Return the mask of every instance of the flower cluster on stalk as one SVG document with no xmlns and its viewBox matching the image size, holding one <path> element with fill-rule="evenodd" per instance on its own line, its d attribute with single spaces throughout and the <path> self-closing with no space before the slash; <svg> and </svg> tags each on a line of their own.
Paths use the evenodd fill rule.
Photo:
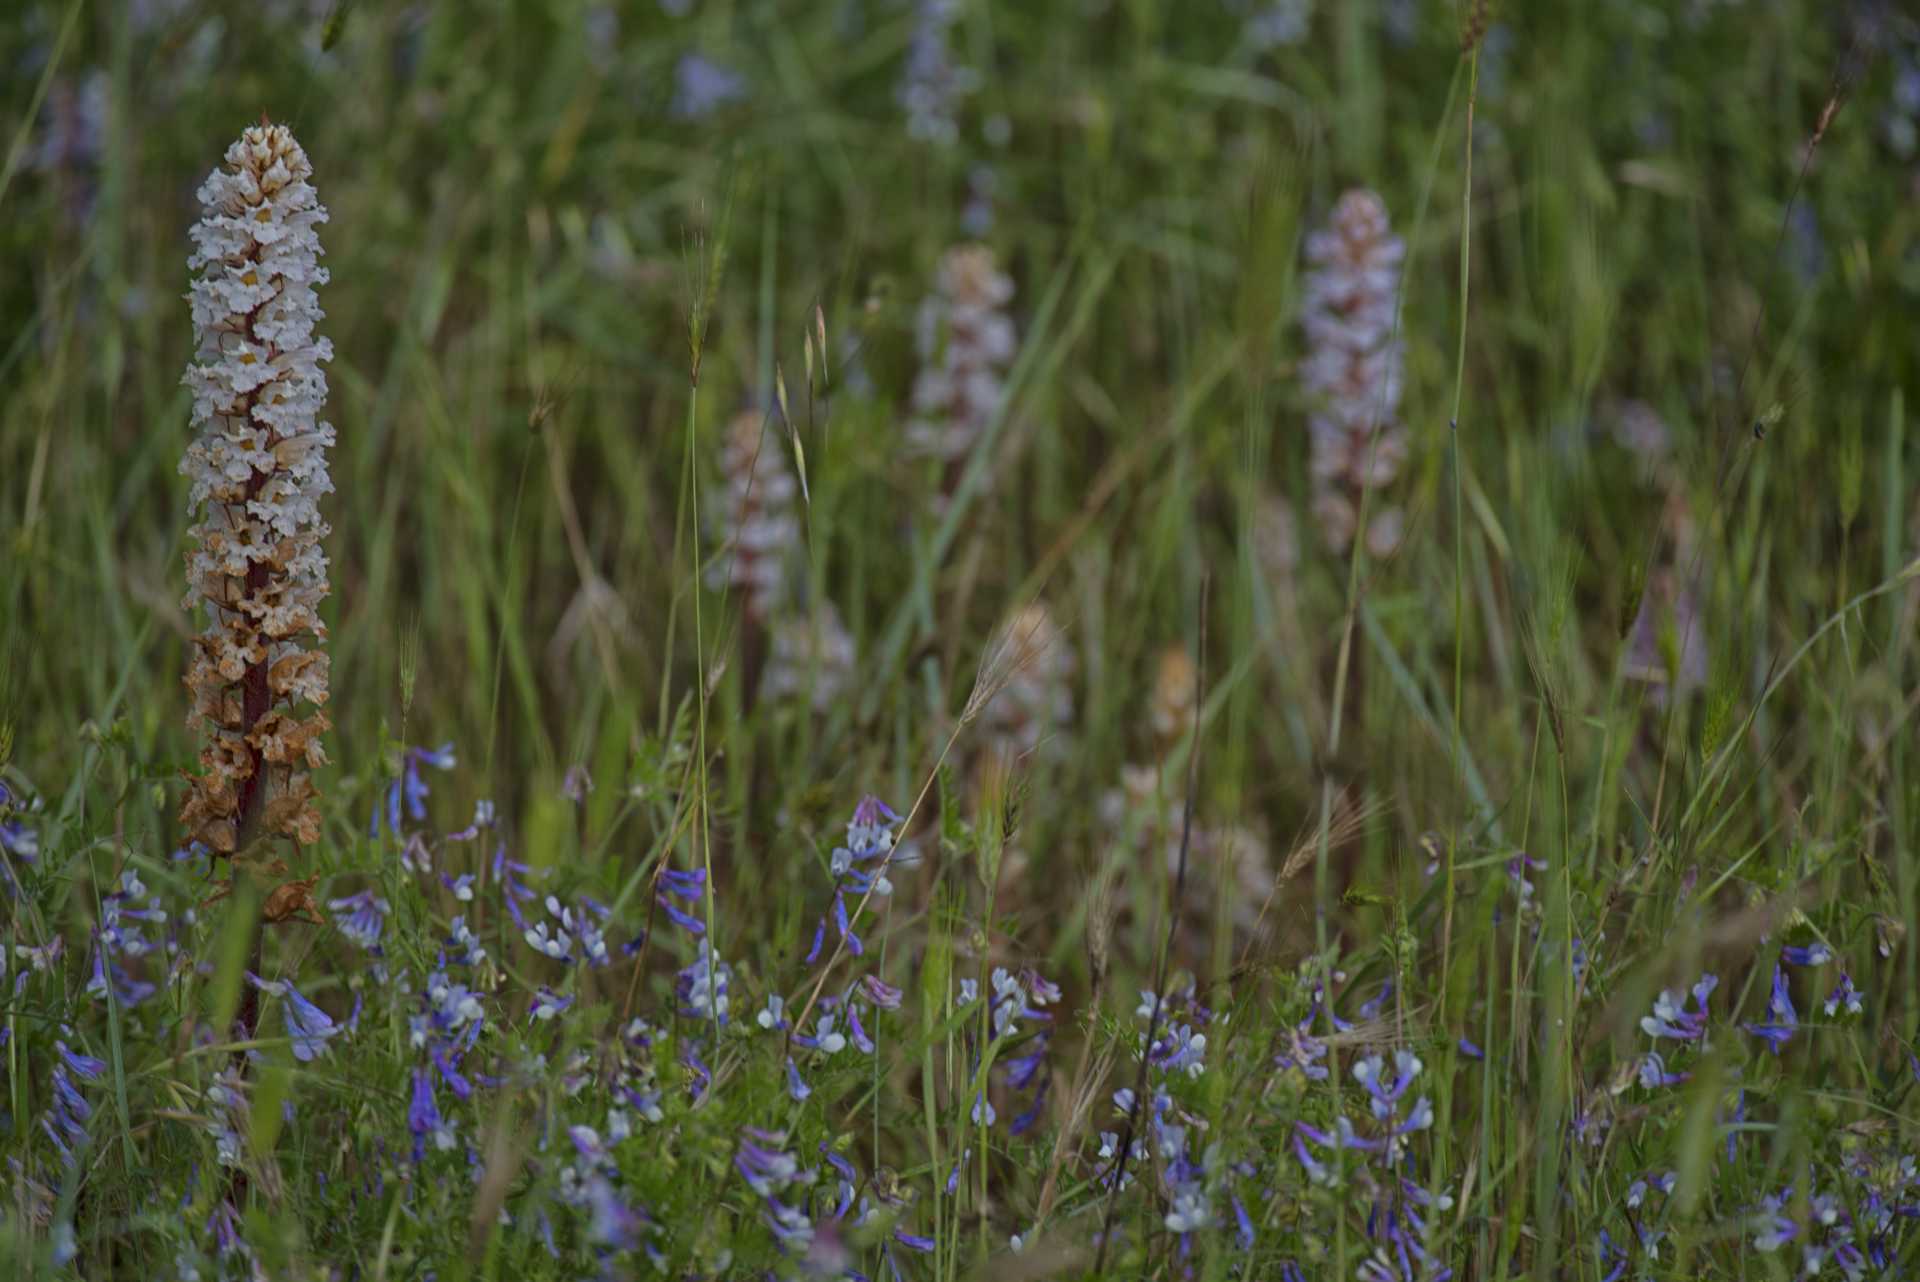
<svg viewBox="0 0 1920 1282">
<path fill-rule="evenodd" d="M 130 972 L 126 965 L 147 957 L 162 945 L 146 936 L 143 926 L 163 927 L 170 919 L 158 896 L 150 896 L 138 873 L 130 867 L 122 872 L 118 888 L 101 897 L 101 916 L 96 930 L 91 975 L 86 991 L 93 997 L 105 999 L 110 984 L 114 995 L 123 1007 L 136 1007 L 157 992 L 157 985 Z"/>
<path fill-rule="evenodd" d="M 810 965 L 818 960 L 824 944 L 829 915 L 841 942 L 853 956 L 864 955 L 865 946 L 856 929 L 858 907 L 868 896 L 889 897 L 893 888 L 887 873 L 896 839 L 892 827 L 900 817 L 878 798 L 868 795 L 858 803 L 846 828 L 845 842 L 831 850 L 828 869 L 833 880 L 831 909 L 819 919 L 805 962 Z M 851 910 L 848 903 L 849 895 L 855 897 Z"/>
<path fill-rule="evenodd" d="M 1373 556 L 1386 556 L 1400 543 L 1404 518 L 1399 508 L 1367 493 L 1384 489 L 1397 478 L 1410 450 L 1410 437 L 1397 421 L 1402 379 L 1402 347 L 1395 331 L 1395 310 L 1405 243 L 1392 234 L 1385 203 L 1371 191 L 1354 189 L 1340 196 L 1327 226 L 1308 237 L 1303 325 L 1308 345 L 1301 378 L 1311 402 L 1309 425 L 1315 515 L 1330 547 L 1342 553 L 1352 544 L 1366 508 L 1365 546 Z"/>
<path fill-rule="evenodd" d="M 951 46 L 951 30 L 960 14 L 960 0 L 916 0 L 915 27 L 908 51 L 906 68 L 898 90 L 899 101 L 906 114 L 908 134 L 917 140 L 944 145 L 953 144 L 959 137 L 958 114 L 962 99 L 978 86 L 978 74 L 971 68 L 955 62 Z"/>
<path fill-rule="evenodd" d="M 1300 1120 L 1294 1123 L 1293 1153 L 1312 1184 L 1354 1189 L 1366 1199 L 1365 1233 L 1372 1247 L 1358 1274 L 1366 1282 L 1441 1282 L 1453 1274 L 1433 1245 L 1431 1215 L 1450 1208 L 1453 1200 L 1430 1175 L 1424 1180 L 1413 1141 L 1434 1125 L 1435 1115 L 1430 1098 L 1411 1089 L 1425 1067 L 1414 1052 L 1395 1050 L 1391 1062 L 1381 1054 L 1364 1055 L 1350 1068 L 1352 1079 L 1364 1090 L 1367 1114 L 1357 1119 L 1344 1110 L 1335 1115 L 1331 1129 Z"/>
<path fill-rule="evenodd" d="M 949 491 L 955 478 L 950 469 L 966 458 L 997 416 L 1005 396 L 1004 372 L 1016 352 L 1015 328 L 1006 310 L 1014 294 L 1014 282 L 999 267 L 993 251 L 984 245 L 964 245 L 948 250 L 939 269 L 935 293 L 921 304 L 917 320 L 916 343 L 922 366 L 911 391 L 913 415 L 907 429 L 907 443 L 915 452 L 938 458 L 949 465 Z"/>
<path fill-rule="evenodd" d="M 220 856 L 237 853 L 243 829 L 313 845 L 321 832 L 309 771 L 324 764 L 328 663 L 318 606 L 329 590 L 318 500 L 333 489 L 325 462 L 335 429 L 317 418 L 328 388 L 320 364 L 333 356 L 330 342 L 314 333 L 322 314 L 314 290 L 327 281 L 315 228 L 328 218 L 311 185 L 307 154 L 284 127 L 264 124 L 247 129 L 198 191 L 204 213 L 193 229 L 191 306 L 198 351 L 185 376 L 198 435 L 180 464 L 202 518 L 192 529 L 187 608 L 205 607 L 206 626 L 197 638 L 186 680 L 193 702 L 189 723 L 204 728 L 205 746 L 179 815 L 186 831 Z"/>
</svg>

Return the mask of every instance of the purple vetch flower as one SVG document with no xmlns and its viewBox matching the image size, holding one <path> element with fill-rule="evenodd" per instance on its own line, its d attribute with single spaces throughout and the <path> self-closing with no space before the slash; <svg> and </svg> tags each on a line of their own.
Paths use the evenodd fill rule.
<svg viewBox="0 0 1920 1282">
<path fill-rule="evenodd" d="M 1307 1017 L 1289 1031 L 1283 1048 L 1273 1061 L 1279 1070 L 1297 1069 L 1310 1081 L 1324 1081 L 1330 1072 L 1320 1061 L 1326 1058 L 1328 1049 L 1324 1042 L 1312 1036 L 1309 1031 L 1314 1017 L 1314 1011 L 1310 1011 Z"/>
<path fill-rule="evenodd" d="M 971 1155 L 971 1148 L 968 1146 L 963 1149 L 962 1155 L 955 1162 L 946 1180 L 944 1191 L 947 1196 L 951 1196 L 956 1192 L 961 1175 Z"/>
<path fill-rule="evenodd" d="M 1690 990 L 1696 1006 L 1691 1010 L 1686 1009 L 1683 997 L 1670 990 L 1662 990 L 1655 1003 L 1653 1014 L 1642 1018 L 1639 1025 L 1647 1035 L 1659 1039 L 1682 1040 L 1700 1040 L 1705 1033 L 1708 1017 L 1707 1000 L 1718 984 L 1717 976 L 1705 974 Z"/>
<path fill-rule="evenodd" d="M 830 915 L 840 939 L 854 956 L 864 956 L 865 948 L 852 919 L 859 903 L 850 913 L 846 897 L 890 896 L 893 887 L 886 874 L 894 846 L 893 824 L 899 817 L 879 799 L 868 795 L 858 803 L 846 828 L 846 843 L 832 849 L 828 867 L 833 880 L 831 908 L 819 920 L 806 961 L 810 964 L 817 960 L 824 941 L 827 920 Z"/>
<path fill-rule="evenodd" d="M 670 110 L 675 117 L 685 120 L 702 118 L 723 107 L 742 100 L 747 96 L 748 86 L 744 76 L 696 51 L 690 51 L 681 57 L 675 70 L 675 90 Z"/>
<path fill-rule="evenodd" d="M 595 1128 L 582 1124 L 576 1124 L 567 1128 L 568 1139 L 573 1145 L 577 1154 L 592 1167 L 605 1166 L 611 1159 L 606 1145 Z"/>
<path fill-rule="evenodd" d="M 620 1097 L 636 1110 L 642 1119 L 652 1124 L 657 1124 L 664 1120 L 664 1111 L 660 1106 L 660 1101 L 663 1095 L 661 1091 L 642 1091 L 623 1086 L 620 1090 Z"/>
<path fill-rule="evenodd" d="M 1394 991 L 1394 983 L 1389 980 L 1383 982 L 1376 994 L 1360 1006 L 1357 1013 L 1362 1020 L 1371 1020 L 1377 1018 L 1386 1001 L 1391 997 Z"/>
<path fill-rule="evenodd" d="M 587 1235 L 590 1244 L 614 1250 L 631 1250 L 638 1242 L 640 1233 L 647 1223 L 645 1215 L 629 1206 L 620 1196 L 604 1173 L 596 1172 L 587 1179 L 584 1191 L 586 1203 L 590 1213 Z"/>
<path fill-rule="evenodd" d="M 803 1256 L 810 1255 L 814 1240 L 815 1229 L 811 1220 L 801 1208 L 789 1205 L 774 1197 L 767 1197 L 764 1201 L 762 1220 L 783 1250 L 792 1255 Z"/>
<path fill-rule="evenodd" d="M 1282 46 L 1292 46 L 1301 43 L 1308 36 L 1312 11 L 1312 0 L 1262 0 L 1257 8 L 1247 16 L 1244 27 L 1244 37 L 1250 47 L 1257 51 L 1266 52 Z"/>
<path fill-rule="evenodd" d="M 678 1056 L 680 1064 L 687 1069 L 693 1080 L 690 1090 L 691 1099 L 696 1104 L 703 1100 L 712 1082 L 712 1074 L 700 1057 L 695 1043 L 690 1040 L 684 1040 L 680 1043 Z"/>
<path fill-rule="evenodd" d="M 1026 1134 L 1039 1120 L 1047 1098 L 1051 1078 L 1042 1078 L 1029 1106 L 1014 1117 L 1009 1126 L 1009 1134 L 1016 1137 Z"/>
<path fill-rule="evenodd" d="M 1839 983 L 1832 991 L 1824 1003 L 1823 1010 L 1829 1017 L 1833 1016 L 1843 1007 L 1848 1014 L 1857 1015 L 1864 1013 L 1862 1001 L 1864 995 L 1855 986 L 1849 974 L 1843 972 Z"/>
<path fill-rule="evenodd" d="M 1048 1025 L 1053 1017 L 1043 1008 L 1059 999 L 1060 989 L 1028 968 L 1017 977 L 1003 968 L 995 967 L 991 975 L 993 994 L 990 1004 L 995 1037 L 1008 1037 L 1019 1031 L 1018 1021 L 1022 1019 Z"/>
<path fill-rule="evenodd" d="M 1148 1052 L 1149 1060 L 1164 1073 L 1184 1072 L 1187 1076 L 1197 1078 L 1204 1070 L 1204 1056 L 1207 1044 L 1206 1036 L 1185 1024 L 1175 1024 L 1164 1031 Z"/>
<path fill-rule="evenodd" d="M 538 988 L 530 1013 L 532 1020 L 547 1021 L 572 1006 L 574 999 L 560 994 L 543 985 Z"/>
<path fill-rule="evenodd" d="M 77 1158 L 74 1150 L 89 1137 L 88 1124 L 92 1116 L 92 1107 L 75 1085 L 65 1064 L 56 1064 L 50 1075 L 53 1099 L 47 1113 L 40 1120 L 41 1129 L 58 1151 L 62 1165 L 69 1168 L 75 1165 Z"/>
<path fill-rule="evenodd" d="M 816 1030 L 812 1035 L 796 1034 L 793 1038 L 794 1043 L 810 1049 L 816 1049 L 829 1056 L 839 1053 L 847 1044 L 847 1037 L 836 1030 L 836 1016 L 831 1009 L 823 1009 L 816 1022 Z"/>
<path fill-rule="evenodd" d="M 1011 1056 L 1005 1060 L 1007 1085 L 1014 1089 L 1024 1089 L 1032 1083 L 1043 1064 L 1049 1040 L 1044 1035 L 1031 1039 L 1023 1045 L 1019 1053 Z"/>
<path fill-rule="evenodd" d="M 290 981 L 265 981 L 248 971 L 247 979 L 257 989 L 283 999 L 282 1016 L 295 1058 L 302 1062 L 309 1062 L 326 1052 L 328 1041 L 342 1031 L 324 1011 L 304 997 Z"/>
<path fill-rule="evenodd" d="M 474 967 L 483 964 L 487 958 L 486 950 L 473 931 L 468 927 L 462 914 L 453 918 L 446 941 L 451 960 L 456 964 Z"/>
<path fill-rule="evenodd" d="M 1629 1266 L 1630 1257 L 1625 1247 L 1613 1239 L 1606 1229 L 1602 1228 L 1599 1232 L 1596 1247 L 1597 1264 L 1607 1271 L 1603 1274 L 1602 1282 L 1618 1282 Z"/>
<path fill-rule="evenodd" d="M 331 1018 L 320 1008 L 306 999 L 292 983 L 288 981 L 282 1011 L 285 1026 L 292 1041 L 292 1050 L 296 1059 L 305 1062 L 311 1061 L 325 1052 L 328 1041 L 340 1031 Z"/>
<path fill-rule="evenodd" d="M 704 935 L 706 927 L 703 921 L 682 910 L 673 903 L 672 897 L 678 897 L 691 905 L 700 903 L 704 890 L 706 875 L 703 869 L 684 870 L 664 869 L 659 876 L 661 893 L 656 894 L 656 904 L 674 923 L 695 936 Z"/>
<path fill-rule="evenodd" d="M 790 1098 L 797 1102 L 804 1102 L 812 1093 L 811 1089 L 804 1081 L 791 1057 L 787 1057 L 786 1064 L 787 1087 Z"/>
<path fill-rule="evenodd" d="M 236 1067 L 230 1065 L 216 1072 L 213 1082 L 205 1092 L 206 1103 L 211 1106 L 208 1129 L 215 1139 L 217 1162 L 224 1167 L 238 1167 L 242 1165 L 246 1150 L 245 1134 L 249 1127 L 249 1103 L 246 1096 L 246 1081 Z"/>
<path fill-rule="evenodd" d="M 483 798 L 476 801 L 474 815 L 468 826 L 458 831 L 448 834 L 448 841 L 465 841 L 474 839 L 483 832 L 490 831 L 496 826 L 497 813 L 495 804 L 492 800 Z"/>
<path fill-rule="evenodd" d="M 1101 1131 L 1099 1135 L 1100 1143 L 1096 1156 L 1102 1171 L 1099 1179 L 1102 1186 L 1110 1190 L 1117 1175 L 1122 1189 L 1133 1185 L 1135 1178 L 1134 1171 L 1144 1166 L 1150 1156 L 1146 1142 L 1142 1139 L 1134 1139 L 1129 1147 L 1128 1169 L 1124 1172 L 1119 1170 L 1120 1136 L 1117 1132 Z"/>
<path fill-rule="evenodd" d="M 808 1278 L 863 1279 L 867 1276 L 851 1268 L 854 1253 L 842 1235 L 842 1225 L 837 1218 L 827 1218 L 817 1225 L 809 1224 L 804 1238 L 805 1254 L 800 1263 L 800 1275 Z M 890 1253 L 890 1245 L 883 1244 L 883 1249 Z"/>
<path fill-rule="evenodd" d="M 797 1160 L 781 1149 L 786 1139 L 785 1134 L 746 1127 L 738 1144 L 733 1165 L 755 1195 L 772 1196 L 800 1178 L 801 1173 Z"/>
<path fill-rule="evenodd" d="M 1457 1038 L 1456 1046 L 1460 1053 L 1473 1061 L 1484 1061 L 1485 1055 L 1481 1048 L 1464 1036 Z"/>
<path fill-rule="evenodd" d="M 1776 965 L 1768 1009 L 1770 1017 L 1769 1022 L 1748 1024 L 1744 1026 L 1748 1032 L 1765 1040 L 1776 1056 L 1797 1031 L 1797 1016 L 1793 1006 L 1784 970 Z"/>
<path fill-rule="evenodd" d="M 849 1025 L 849 1038 L 861 1053 L 870 1055 L 876 1052 L 875 1044 L 866 1032 L 860 1020 L 857 1006 L 849 1002 L 846 1008 Z"/>
<path fill-rule="evenodd" d="M 456 1144 L 456 1135 L 452 1124 L 444 1118 L 438 1108 L 433 1089 L 433 1075 L 425 1068 L 415 1068 L 413 1075 L 413 1089 L 408 1116 L 408 1127 L 414 1138 L 412 1160 L 417 1164 L 423 1157 L 427 1140 L 431 1138 L 436 1148 L 443 1151 L 451 1149 Z"/>
<path fill-rule="evenodd" d="M 1171 1206 L 1164 1218 L 1165 1228 L 1177 1234 L 1186 1234 L 1208 1227 L 1212 1222 L 1212 1211 L 1206 1200 L 1204 1189 L 1194 1184 L 1179 1189 L 1174 1193 Z"/>
<path fill-rule="evenodd" d="M 823 1140 L 818 1144 L 818 1151 L 840 1179 L 839 1200 L 834 1213 L 836 1218 L 843 1217 L 852 1202 L 854 1188 L 859 1182 L 858 1175 L 851 1163 L 832 1148 L 829 1141 Z"/>
<path fill-rule="evenodd" d="M 51 1254 L 51 1262 L 56 1269 L 63 1268 L 78 1256 L 78 1246 L 74 1228 L 71 1220 L 63 1219 L 53 1225 L 49 1235 Z"/>
<path fill-rule="evenodd" d="M 902 991 L 887 984 L 874 975 L 866 975 L 860 982 L 860 987 L 865 996 L 879 1009 L 888 1010 L 896 1010 L 900 1008 L 903 995 Z"/>
<path fill-rule="evenodd" d="M 1781 960 L 1792 965 L 1804 967 L 1814 967 L 1823 965 L 1832 960 L 1834 953 L 1822 942 L 1817 941 L 1811 945 L 1801 946 L 1785 945 L 1781 951 Z"/>
<path fill-rule="evenodd" d="M 450 977 L 442 969 L 431 972 L 422 991 L 423 1010 L 410 1018 L 411 1045 L 416 1049 L 428 1046 L 430 1042 L 449 1043 L 459 1039 L 470 1044 L 484 1022 L 485 1011 L 476 992 Z"/>
<path fill-rule="evenodd" d="M 1361 1134 L 1346 1113 L 1336 1115 L 1331 1133 L 1303 1120 L 1294 1122 L 1294 1154 L 1315 1184 L 1331 1184 L 1334 1174 L 1308 1149 L 1308 1142 L 1324 1150 L 1381 1154 L 1380 1160 L 1388 1171 L 1398 1171 L 1404 1161 L 1407 1136 L 1433 1126 L 1434 1110 L 1426 1095 L 1420 1097 L 1402 1118 L 1399 1105 L 1423 1067 L 1418 1057 L 1404 1050 L 1394 1053 L 1394 1071 L 1388 1076 L 1385 1057 L 1367 1056 L 1354 1065 L 1354 1079 L 1367 1091 L 1369 1110 L 1380 1132 L 1378 1137 Z"/>
<path fill-rule="evenodd" d="M 550 931 L 548 924 L 542 921 L 524 932 L 524 940 L 536 951 L 563 963 L 571 960 L 571 938 L 562 930 L 556 928 Z"/>
<path fill-rule="evenodd" d="M 208 1230 L 214 1235 L 217 1254 L 223 1258 L 234 1256 L 250 1258 L 252 1254 L 251 1249 L 239 1235 L 239 1217 L 231 1203 L 223 1199 L 208 1220 Z"/>
<path fill-rule="evenodd" d="M 544 869 L 537 872 L 528 865 L 508 856 L 505 841 L 497 843 L 490 868 L 494 879 L 500 883 L 510 902 L 516 900 L 523 902 L 537 897 L 536 892 L 522 882 L 521 877 L 539 877 L 544 875 Z"/>
<path fill-rule="evenodd" d="M 457 1055 L 445 1047 L 435 1047 L 431 1053 L 432 1062 L 441 1077 L 459 1100 L 464 1101 L 471 1097 L 472 1086 L 468 1079 L 459 1071 Z"/>
<path fill-rule="evenodd" d="M 1352 1031 L 1356 1025 L 1337 1014 L 1321 982 L 1316 981 L 1314 985 L 1308 1019 L 1309 1026 L 1313 1016 L 1319 1014 L 1323 1009 L 1333 1030 L 1340 1033 Z M 1332 977 L 1335 983 L 1343 983 L 1346 978 L 1344 972 L 1335 971 Z"/>
<path fill-rule="evenodd" d="M 1507 879 L 1516 891 L 1521 911 L 1525 911 L 1532 903 L 1536 891 L 1528 872 L 1544 871 L 1548 866 L 1547 862 L 1522 853 L 1508 860 L 1506 865 Z"/>
<path fill-rule="evenodd" d="M 1640 1059 L 1638 1074 L 1640 1085 L 1646 1089 L 1656 1089 L 1681 1084 L 1689 1080 L 1691 1074 L 1684 1072 L 1669 1072 L 1660 1053 L 1650 1050 Z"/>
<path fill-rule="evenodd" d="M 129 971 L 123 962 L 135 962 L 155 952 L 156 944 L 143 932 L 143 925 L 165 926 L 169 918 L 158 897 L 151 897 L 134 868 L 123 870 L 117 888 L 101 897 L 99 922 L 95 930 L 90 979 L 86 991 L 97 999 L 105 999 L 111 991 L 123 1007 L 136 1007 L 158 991 L 156 985 Z M 138 901 L 146 899 L 146 907 L 140 907 Z"/>
<path fill-rule="evenodd" d="M 1045 978 L 1035 969 L 1029 967 L 1022 970 L 1021 979 L 1034 1007 L 1043 1007 L 1057 1003 L 1062 999 L 1063 993 L 1059 985 Z M 1051 1019 L 1036 1011 L 1027 1011 L 1028 1018 Z"/>
<path fill-rule="evenodd" d="M 715 957 L 711 941 L 704 937 L 698 942 L 696 959 L 676 974 L 676 992 L 681 1003 L 681 1012 L 693 1018 L 709 1019 L 722 1025 L 726 1024 L 730 1005 L 729 991 L 732 969 L 728 963 Z"/>
<path fill-rule="evenodd" d="M 112 991 L 122 1006 L 129 1007 L 138 1006 L 157 991 L 156 986 L 131 974 L 116 961 L 110 959 L 104 941 L 96 939 L 89 981 L 86 990 L 89 995 L 99 999 L 107 997 L 110 982 Z"/>
<path fill-rule="evenodd" d="M 1255 1230 L 1245 1206 L 1240 1197 L 1236 1194 L 1230 1194 L 1230 1203 L 1235 1217 L 1236 1229 L 1236 1241 L 1241 1251 L 1251 1251 L 1255 1242 Z"/>
<path fill-rule="evenodd" d="M 409 746 L 402 754 L 401 776 L 389 783 L 386 795 L 385 818 L 388 830 L 397 839 L 403 836 L 401 821 L 403 803 L 407 816 L 417 823 L 422 822 L 428 817 L 424 802 L 430 791 L 421 772 L 424 765 L 443 771 L 451 770 L 456 764 L 454 745 L 449 741 L 436 749 Z M 382 816 L 380 809 L 376 806 L 368 836 L 378 838 Z"/>
<path fill-rule="evenodd" d="M 37 863 L 40 851 L 38 832 L 27 824 L 23 816 L 30 808 L 37 807 L 37 798 L 31 803 L 22 800 L 0 779 L 0 851 L 30 864 Z"/>
<path fill-rule="evenodd" d="M 105 1061 L 93 1056 L 72 1052 L 64 1041 L 56 1040 L 55 1045 L 56 1053 L 69 1069 L 83 1079 L 89 1081 L 97 1081 L 108 1068 Z"/>
<path fill-rule="evenodd" d="M 1771 1253 L 1800 1235 L 1800 1226 L 1783 1212 L 1791 1199 L 1791 1188 L 1763 1197 L 1761 1209 L 1754 1218 L 1752 1226 L 1756 1232 L 1751 1245 L 1758 1251 Z"/>
<path fill-rule="evenodd" d="M 583 896 L 583 906 L 579 912 L 568 910 L 573 932 L 580 946 L 581 956 L 590 967 L 599 968 L 610 964 L 610 956 L 603 925 L 611 911 Z"/>
<path fill-rule="evenodd" d="M 370 889 L 358 894 L 329 900 L 328 905 L 339 917 L 336 923 L 342 934 L 366 951 L 377 952 L 387 916 L 390 912 L 389 904 Z"/>
<path fill-rule="evenodd" d="M 776 993 L 770 993 L 767 997 L 765 1007 L 756 1015 L 756 1023 L 763 1029 L 771 1031 L 785 1029 L 788 1025 L 784 1012 L 784 998 Z"/>
<path fill-rule="evenodd" d="M 555 1240 L 550 1217 L 544 1208 L 537 1213 L 535 1220 L 536 1228 L 544 1247 L 551 1258 L 557 1261 L 562 1258 L 560 1250 Z"/>
</svg>

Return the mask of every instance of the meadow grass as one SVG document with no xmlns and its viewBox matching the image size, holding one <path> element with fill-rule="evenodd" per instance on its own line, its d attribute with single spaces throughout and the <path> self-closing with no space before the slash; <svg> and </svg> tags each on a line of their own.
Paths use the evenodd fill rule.
<svg viewBox="0 0 1920 1282">
<path fill-rule="evenodd" d="M 1920 769 L 1912 749 L 1920 689 L 1920 480 L 1906 418 L 1920 289 L 1920 22 L 1874 0 L 1468 4 L 921 0 L 193 4 L 48 2 L 0 17 L 0 871 L 5 871 L 1 1258 L 16 1277 L 1786 1278 L 1911 1276 L 1920 1257 Z M 176 818 L 200 749 L 183 678 L 202 619 L 188 609 L 189 239 L 199 184 L 262 113 L 299 136 L 322 203 L 331 457 L 331 685 L 317 844 L 268 843 L 328 920 L 272 923 Z M 1375 192 L 1390 226 L 1323 248 L 1360 189 Z"/>
</svg>

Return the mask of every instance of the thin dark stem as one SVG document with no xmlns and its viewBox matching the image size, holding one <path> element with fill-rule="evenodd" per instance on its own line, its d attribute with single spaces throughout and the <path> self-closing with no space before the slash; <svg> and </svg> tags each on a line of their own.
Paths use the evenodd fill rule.
<svg viewBox="0 0 1920 1282">
<path fill-rule="evenodd" d="M 1102 1274 L 1130 1152 L 1139 1129 L 1140 1112 L 1146 1092 L 1149 1060 L 1161 1020 L 1167 969 L 1177 929 L 1189 859 L 1198 760 L 1200 756 L 1200 720 L 1205 701 L 1210 571 L 1202 577 L 1199 611 L 1199 651 L 1192 740 L 1188 754 L 1181 836 L 1173 893 L 1168 907 L 1166 935 L 1155 970 L 1154 997 L 1146 1041 L 1140 1056 L 1131 1105 L 1118 1148 L 1094 1269 L 1095 1276 Z"/>
<path fill-rule="evenodd" d="M 228 909 L 249 914 L 247 959 L 240 985 L 240 999 L 232 1032 L 242 1045 L 255 1041 L 259 1025 L 259 994 L 248 976 L 258 976 L 263 968 L 264 925 L 252 894 L 242 894 L 238 884 L 243 871 L 230 860 Z M 271 767 L 261 746 L 249 743 L 250 770 L 238 793 L 239 810 L 235 846 L 236 854 L 246 856 L 262 837 L 261 826 L 268 794 L 267 777 Z M 275 701 L 270 682 L 271 638 L 256 630 L 254 640 L 264 657 L 248 666 L 242 678 L 242 725 L 249 732 L 272 712 Z M 248 565 L 245 600 L 258 600 L 268 587 L 273 570 L 268 562 L 256 560 Z M 236 1164 L 230 1171 L 227 1197 L 236 1210 L 245 1204 L 249 1183 L 244 1167 Z M 249 478 L 245 497 L 250 501 L 259 496 L 272 474 L 255 469 Z M 247 1050 L 235 1050 L 232 1062 L 236 1073 L 244 1073 L 247 1066 Z M 247 314 L 245 329 L 249 342 L 261 343 L 253 331 L 258 307 Z M 242 399 L 242 412 L 251 422 L 254 397 L 251 393 Z M 277 433 L 268 430 L 268 449 L 277 439 Z M 273 344 L 265 343 L 269 359 L 277 352 Z"/>
</svg>

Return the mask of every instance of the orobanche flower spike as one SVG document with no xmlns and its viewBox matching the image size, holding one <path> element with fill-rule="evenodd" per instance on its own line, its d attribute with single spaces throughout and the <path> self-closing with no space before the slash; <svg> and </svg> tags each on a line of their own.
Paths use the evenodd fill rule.
<svg viewBox="0 0 1920 1282">
<path fill-rule="evenodd" d="M 192 779 L 179 816 L 188 836 L 218 857 L 231 857 L 262 840 L 284 835 L 305 846 L 318 841 L 320 824 L 308 771 L 326 763 L 319 736 L 327 729 L 328 663 L 318 606 L 329 589 L 318 500 L 332 489 L 325 460 L 335 429 L 317 419 L 328 389 L 320 363 L 331 358 L 331 345 L 313 332 L 322 315 L 314 289 L 327 281 L 316 226 L 328 218 L 311 185 L 308 156 L 287 129 L 264 121 L 243 133 L 198 191 L 204 212 L 192 231 L 194 281 L 189 294 L 198 350 L 182 381 L 192 389 L 195 437 L 182 463 L 200 519 L 190 532 L 188 609 L 203 603 L 206 617 L 185 678 L 194 702 L 189 720 L 206 729 L 201 772 Z"/>
</svg>

